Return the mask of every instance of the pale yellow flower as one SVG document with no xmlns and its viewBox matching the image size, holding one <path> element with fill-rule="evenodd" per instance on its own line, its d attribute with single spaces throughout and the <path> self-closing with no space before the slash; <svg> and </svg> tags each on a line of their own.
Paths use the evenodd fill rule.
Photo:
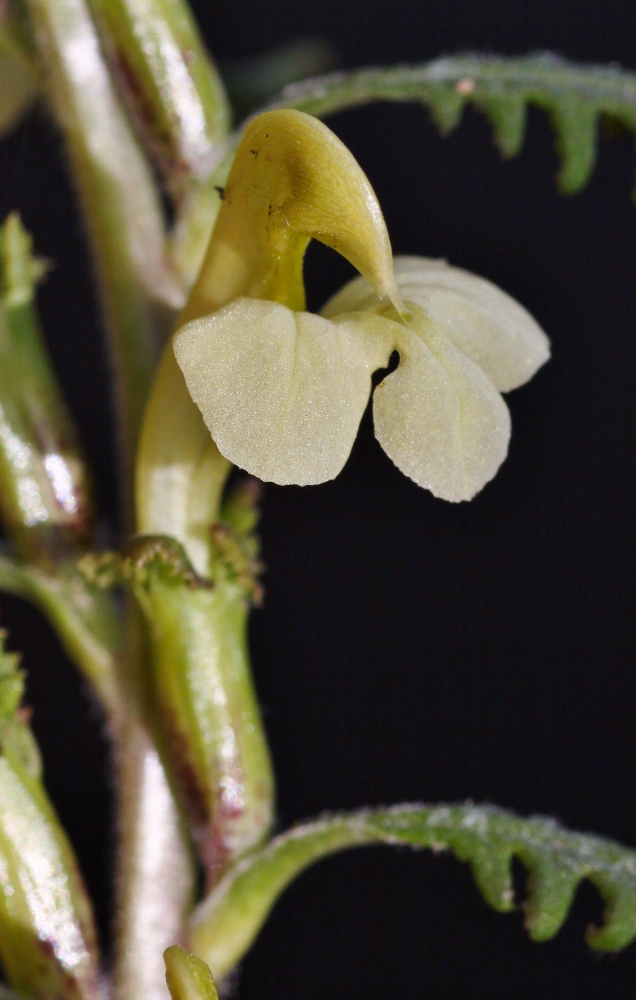
<svg viewBox="0 0 636 1000">
<path fill-rule="evenodd" d="M 371 393 L 373 373 L 386 367 L 394 350 L 399 354 L 399 365 L 374 391 L 373 412 L 376 438 L 399 469 L 435 495 L 451 501 L 470 499 L 493 477 L 508 452 L 510 414 L 500 394 L 526 382 L 549 357 L 549 342 L 529 313 L 491 283 L 442 262 L 413 257 L 393 258 L 381 210 L 369 183 L 350 153 L 324 125 L 301 112 L 283 111 L 263 115 L 249 126 L 237 154 L 204 266 L 173 347 L 188 389 L 222 455 L 261 479 L 282 484 L 317 484 L 335 477 L 346 462 Z M 332 298 L 318 316 L 305 311 L 301 263 L 312 236 L 341 252 L 362 273 Z"/>
</svg>

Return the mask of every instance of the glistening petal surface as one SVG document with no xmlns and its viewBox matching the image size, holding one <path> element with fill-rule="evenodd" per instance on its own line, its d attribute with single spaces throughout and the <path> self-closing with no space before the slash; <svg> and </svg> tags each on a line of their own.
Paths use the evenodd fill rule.
<svg viewBox="0 0 636 1000">
<path fill-rule="evenodd" d="M 341 470 L 349 454 L 371 391 L 371 374 L 387 364 L 399 325 L 373 315 L 345 316 L 333 322 L 309 313 L 295 312 L 276 302 L 241 298 L 210 315 L 194 321 L 181 328 L 174 339 L 174 350 L 189 390 L 222 454 L 235 464 L 264 480 L 282 484 L 314 485 L 334 478 Z"/>
<path fill-rule="evenodd" d="M 510 417 L 505 403 L 483 371 L 452 344 L 434 321 L 418 310 L 410 327 L 401 327 L 397 347 L 401 357 L 398 369 L 383 380 L 374 393 L 373 411 L 376 438 L 399 469 L 421 486 L 427 488 L 436 496 L 449 501 L 469 500 L 494 476 L 507 453 L 510 431 Z"/>
<path fill-rule="evenodd" d="M 456 346 L 482 369 L 500 391 L 509 391 L 527 382 L 550 357 L 549 340 L 530 314 L 515 300 L 491 283 L 462 269 L 450 266 L 443 261 L 417 257 L 395 257 L 394 268 L 398 287 L 403 298 L 425 309 Z M 355 309 L 372 308 L 378 300 L 370 286 L 363 278 L 356 278 L 330 299 L 321 313 L 328 317 Z"/>
</svg>

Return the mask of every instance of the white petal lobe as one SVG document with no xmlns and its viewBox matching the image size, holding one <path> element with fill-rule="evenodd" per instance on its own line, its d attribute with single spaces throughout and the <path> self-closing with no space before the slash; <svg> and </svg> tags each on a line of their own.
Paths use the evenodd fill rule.
<svg viewBox="0 0 636 1000">
<path fill-rule="evenodd" d="M 459 351 L 431 320 L 418 313 L 411 328 L 403 327 L 399 343 L 400 363 L 396 371 L 383 380 L 374 395 L 374 419 L 376 438 L 400 470 L 436 496 L 449 501 L 469 500 L 494 476 L 506 455 L 510 434 L 510 418 L 506 405 L 493 385 L 477 365 Z"/>
<path fill-rule="evenodd" d="M 417 257 L 396 257 L 394 263 L 397 284 L 404 300 L 424 308 L 457 347 L 480 367 L 500 391 L 508 391 L 528 381 L 550 356 L 549 341 L 539 326 L 525 309 L 509 296 L 491 283 L 459 268 L 449 266 L 443 261 Z M 379 302 L 369 284 L 360 277 L 348 284 L 327 303 L 322 312 L 328 318 L 348 310 L 373 308 Z"/>
<path fill-rule="evenodd" d="M 236 465 L 265 480 L 281 484 L 313 485 L 336 477 L 347 460 L 371 390 L 371 373 L 386 364 L 394 342 L 395 324 L 377 317 L 342 318 L 335 323 L 308 313 L 298 313 L 271 301 L 241 298 L 216 312 L 187 324 L 174 337 L 174 350 L 189 391 L 221 453 Z"/>
</svg>

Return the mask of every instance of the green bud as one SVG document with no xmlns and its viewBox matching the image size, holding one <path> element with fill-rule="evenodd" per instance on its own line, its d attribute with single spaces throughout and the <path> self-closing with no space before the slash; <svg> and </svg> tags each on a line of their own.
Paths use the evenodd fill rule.
<svg viewBox="0 0 636 1000">
<path fill-rule="evenodd" d="M 88 476 L 72 420 L 63 400 L 39 326 L 34 304 L 35 286 L 46 271 L 46 265 L 32 255 L 31 241 L 17 214 L 11 214 L 0 229 L 0 508 L 6 529 L 18 553 L 28 560 L 46 564 L 65 559 L 83 547 L 90 539 L 92 520 Z"/>
<path fill-rule="evenodd" d="M 172 946 L 164 951 L 164 959 L 166 967 L 166 979 L 172 1000 L 218 1000 L 218 994 L 209 968 L 203 961 L 178 946 Z"/>
<path fill-rule="evenodd" d="M 16 656 L 5 654 L 0 634 L 0 956 L 5 974 L 11 986 L 24 996 L 44 1000 L 55 996 L 76 1000 L 93 1000 L 99 996 L 97 949 L 91 907 L 84 890 L 72 849 L 49 802 L 40 779 L 39 754 L 26 720 L 26 712 L 19 708 L 24 682 Z"/>
<path fill-rule="evenodd" d="M 174 792 L 188 821 L 210 885 L 214 884 L 230 863 L 262 841 L 272 824 L 273 780 L 269 755 L 249 667 L 246 632 L 249 602 L 259 597 L 256 556 L 251 539 L 241 537 L 226 523 L 213 528 L 213 580 L 203 580 L 195 574 L 182 546 L 171 538 L 140 536 L 128 544 L 123 557 L 94 559 L 93 579 L 107 586 L 125 580 L 133 589 L 147 621 L 150 640 L 149 699 L 156 738 Z"/>
<path fill-rule="evenodd" d="M 229 130 L 229 109 L 222 82 L 205 48 L 188 5 L 182 0 L 90 0 L 90 6 L 101 34 L 108 61 L 142 140 L 154 159 L 171 193 L 179 198 L 191 184 L 206 177 L 214 165 L 219 145 Z"/>
</svg>

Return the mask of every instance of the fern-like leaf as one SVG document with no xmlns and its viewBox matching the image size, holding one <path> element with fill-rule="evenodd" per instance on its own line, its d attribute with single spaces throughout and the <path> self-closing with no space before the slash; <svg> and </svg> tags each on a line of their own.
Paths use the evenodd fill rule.
<svg viewBox="0 0 636 1000">
<path fill-rule="evenodd" d="M 530 104 L 540 107 L 549 114 L 556 133 L 556 146 L 561 162 L 559 185 L 563 193 L 574 193 L 585 185 L 594 167 L 599 118 L 608 117 L 636 134 L 636 74 L 613 66 L 579 66 L 549 53 L 525 57 L 461 55 L 412 66 L 382 67 L 335 73 L 287 86 L 269 107 L 292 107 L 323 118 L 337 111 L 377 101 L 420 102 L 426 105 L 443 134 L 447 134 L 459 123 L 464 105 L 470 103 L 484 112 L 492 124 L 495 139 L 504 156 L 510 157 L 519 152 L 524 139 L 526 107 Z"/>
<path fill-rule="evenodd" d="M 413 848 L 450 849 L 461 860 L 470 863 L 474 878 L 487 903 L 502 913 L 516 908 L 510 865 L 514 856 L 520 859 L 529 872 L 527 900 L 524 905 L 526 926 L 532 939 L 540 942 L 554 936 L 565 920 L 579 882 L 587 878 L 598 890 L 606 903 L 603 926 L 588 928 L 587 939 L 591 947 L 601 951 L 618 951 L 636 938 L 636 852 L 606 838 L 571 832 L 546 817 L 523 818 L 494 806 L 469 804 L 445 806 L 410 805 L 331 816 L 293 828 L 237 863 L 194 913 L 191 942 L 194 951 L 210 966 L 215 977 L 227 973 L 247 951 L 280 894 L 304 869 L 321 858 L 344 849 L 371 844 L 405 845 Z"/>
<path fill-rule="evenodd" d="M 610 66 L 578 65 L 550 54 L 521 57 L 466 55 L 441 58 L 424 64 L 369 68 L 329 74 L 286 86 L 278 96 L 254 114 L 275 108 L 294 108 L 323 119 L 339 111 L 379 101 L 421 103 L 427 106 L 442 134 L 447 134 L 459 124 L 464 106 L 469 103 L 484 113 L 491 123 L 496 143 L 505 158 L 518 154 L 524 141 L 527 105 L 537 106 L 548 113 L 556 134 L 556 149 L 561 162 L 557 182 L 562 193 L 574 194 L 585 186 L 595 166 L 599 120 L 605 118 L 636 134 L 636 73 Z M 210 179 L 193 193 L 178 220 L 171 238 L 171 256 L 186 286 L 192 285 L 200 268 L 219 207 L 222 193 L 245 122 L 228 139 Z"/>
</svg>

